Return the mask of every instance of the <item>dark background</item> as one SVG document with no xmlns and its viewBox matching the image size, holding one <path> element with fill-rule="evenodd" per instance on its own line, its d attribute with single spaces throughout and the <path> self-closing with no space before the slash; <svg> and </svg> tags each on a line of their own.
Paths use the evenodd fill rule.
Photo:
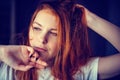
<svg viewBox="0 0 120 80">
<path fill-rule="evenodd" d="M 14 40 L 11 40 L 14 35 L 21 32 L 25 27 L 29 25 L 29 22 L 33 12 L 34 8 L 36 5 L 38 0 L 0 0 L 0 45 L 6 45 L 13 44 L 14 42 Z M 78 2 L 78 3 L 82 4 L 91 11 L 101 17 L 115 24 L 116 25 L 120 26 L 120 0 L 77 0 Z M 90 30 L 89 29 L 90 40 L 92 44 L 91 44 L 93 51 L 94 55 L 97 56 L 105 56 L 113 54 L 115 54 L 117 51 L 112 45 L 100 36 L 94 32 Z M 109 79 L 110 80 L 119 80 L 120 78 L 120 76 L 117 76 L 117 77 Z"/>
</svg>

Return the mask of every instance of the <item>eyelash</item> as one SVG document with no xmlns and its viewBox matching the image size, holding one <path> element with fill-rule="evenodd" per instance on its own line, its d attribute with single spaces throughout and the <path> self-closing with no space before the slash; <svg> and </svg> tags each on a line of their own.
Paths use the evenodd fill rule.
<svg viewBox="0 0 120 80">
<path fill-rule="evenodd" d="M 41 31 L 41 29 L 37 27 L 33 27 L 33 30 L 37 31 Z M 57 33 L 52 32 L 48 32 L 51 34 L 55 36 L 57 36 Z"/>
<path fill-rule="evenodd" d="M 53 36 L 57 36 L 57 33 L 50 32 L 50 34 L 55 35 Z"/>
<path fill-rule="evenodd" d="M 33 30 L 40 31 L 41 31 L 41 29 L 37 27 L 33 27 Z"/>
</svg>

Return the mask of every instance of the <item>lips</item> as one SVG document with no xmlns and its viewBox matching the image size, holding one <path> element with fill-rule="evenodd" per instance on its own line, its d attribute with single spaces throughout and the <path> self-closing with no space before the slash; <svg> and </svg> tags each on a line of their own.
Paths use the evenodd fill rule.
<svg viewBox="0 0 120 80">
<path fill-rule="evenodd" d="M 34 49 L 40 52 L 46 52 L 48 50 L 44 48 L 34 47 Z"/>
<path fill-rule="evenodd" d="M 47 61 L 48 60 L 48 56 L 47 49 L 44 48 L 34 47 L 33 48 L 35 51 L 36 52 L 39 54 L 39 58 L 44 61 Z"/>
<path fill-rule="evenodd" d="M 47 49 L 38 47 L 33 47 L 33 48 L 35 51 L 36 52 L 39 54 L 39 58 L 44 61 L 45 61 L 50 67 L 52 63 L 53 65 L 53 61 L 54 59 L 49 57 L 49 54 Z"/>
</svg>

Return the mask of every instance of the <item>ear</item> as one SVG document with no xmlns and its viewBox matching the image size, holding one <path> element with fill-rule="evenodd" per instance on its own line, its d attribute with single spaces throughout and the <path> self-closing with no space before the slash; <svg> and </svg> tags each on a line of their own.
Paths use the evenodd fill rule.
<svg viewBox="0 0 120 80">
<path fill-rule="evenodd" d="M 32 40 L 33 38 L 33 32 L 32 27 L 30 27 L 29 32 L 29 40 Z"/>
</svg>

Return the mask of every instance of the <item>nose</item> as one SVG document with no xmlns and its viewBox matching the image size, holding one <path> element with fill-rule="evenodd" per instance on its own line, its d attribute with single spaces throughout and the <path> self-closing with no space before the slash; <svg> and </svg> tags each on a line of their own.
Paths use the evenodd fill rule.
<svg viewBox="0 0 120 80">
<path fill-rule="evenodd" d="M 42 33 L 44 34 L 39 35 L 39 42 L 43 44 L 47 44 L 48 40 L 48 37 L 47 33 Z"/>
</svg>

